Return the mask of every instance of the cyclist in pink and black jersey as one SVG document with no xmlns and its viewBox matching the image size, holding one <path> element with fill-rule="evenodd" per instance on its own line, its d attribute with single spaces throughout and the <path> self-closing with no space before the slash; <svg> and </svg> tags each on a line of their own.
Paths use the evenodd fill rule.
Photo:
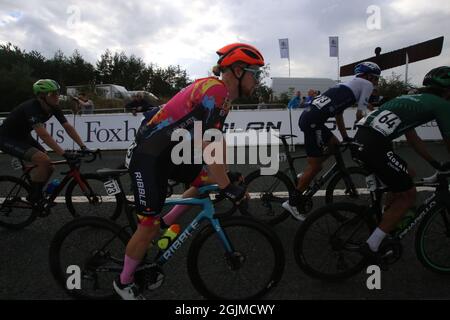
<svg viewBox="0 0 450 320">
<path fill-rule="evenodd" d="M 172 141 L 171 137 L 173 132 L 178 129 L 185 129 L 191 133 L 192 140 L 194 140 L 194 124 L 200 121 L 202 125 L 202 134 L 208 129 L 215 128 L 221 130 L 233 100 L 242 96 L 250 96 L 258 83 L 261 72 L 260 67 L 264 65 L 264 59 L 260 52 L 253 46 L 241 43 L 233 43 L 218 50 L 219 59 L 213 71 L 217 76 L 222 75 L 221 79 L 214 77 L 199 79 L 179 92 L 152 117 L 148 121 L 144 121 L 138 131 L 135 142 L 130 148 L 127 154 L 127 161 L 133 185 L 136 207 L 140 224 L 127 245 L 122 273 L 113 283 L 115 291 L 124 299 L 134 300 L 143 298 L 134 282 L 134 272 L 142 260 L 151 241 L 158 235 L 160 228 L 160 221 L 159 217 L 166 197 L 168 179 L 186 183 L 190 183 L 199 175 L 204 163 L 195 164 L 192 151 L 191 162 L 175 165 L 171 158 L 172 150 L 180 141 Z M 238 202 L 245 196 L 245 189 L 230 182 L 226 172 L 226 164 L 220 163 L 208 164 L 208 171 L 226 196 L 232 200 Z M 203 142 L 202 148 L 206 147 L 208 143 Z"/>
</svg>

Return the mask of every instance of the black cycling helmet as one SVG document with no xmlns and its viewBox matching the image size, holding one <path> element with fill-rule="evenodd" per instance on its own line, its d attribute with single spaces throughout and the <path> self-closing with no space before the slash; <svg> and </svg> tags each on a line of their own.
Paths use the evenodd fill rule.
<svg viewBox="0 0 450 320">
<path fill-rule="evenodd" d="M 450 67 L 446 66 L 442 66 L 433 69 L 428 72 L 425 76 L 423 81 L 423 85 L 426 86 L 435 86 L 445 88 L 450 88 Z"/>
</svg>

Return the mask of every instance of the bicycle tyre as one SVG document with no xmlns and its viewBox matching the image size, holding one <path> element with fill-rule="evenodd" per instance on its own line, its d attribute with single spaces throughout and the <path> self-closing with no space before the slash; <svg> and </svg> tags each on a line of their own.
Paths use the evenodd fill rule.
<svg viewBox="0 0 450 320">
<path fill-rule="evenodd" d="M 369 237 L 376 225 L 374 220 L 362 212 L 367 208 L 350 203 L 334 203 L 323 207 L 311 213 L 305 221 L 300 226 L 295 236 L 293 246 L 295 259 L 298 266 L 309 276 L 318 279 L 329 281 L 339 281 L 350 277 L 358 273 L 364 268 L 365 264 L 364 258 L 357 252 L 357 248 Z M 342 268 L 342 263 L 353 259 L 358 261 L 354 265 L 342 270 L 338 270 L 335 272 L 326 272 L 320 269 L 326 265 L 322 261 L 315 263 L 319 257 L 326 257 L 326 262 L 335 256 L 337 256 L 336 269 Z M 344 232 L 348 230 L 351 234 L 363 225 L 367 230 L 359 238 L 349 242 L 350 238 L 345 242 L 341 240 L 347 236 Z M 324 237 L 325 231 L 320 230 L 317 223 L 322 219 L 326 224 L 326 230 L 331 234 Z M 321 234 L 321 238 L 312 239 L 311 243 L 308 239 L 315 234 Z M 333 221 L 337 224 L 335 228 L 329 227 Z M 320 247 L 321 243 L 324 243 L 324 248 Z M 348 253 L 347 258 L 342 255 Z"/>
<path fill-rule="evenodd" d="M 209 224 L 202 228 L 192 241 L 188 252 L 187 263 L 189 276 L 194 287 L 201 295 L 208 299 L 219 299 L 223 300 L 234 299 L 256 299 L 261 297 L 277 285 L 282 276 L 285 264 L 284 250 L 280 240 L 276 234 L 269 226 L 250 218 L 242 217 L 227 217 L 220 220 L 222 229 L 230 240 L 231 245 L 235 248 L 235 254 L 246 261 L 241 266 L 247 266 L 251 263 L 258 263 L 255 267 L 248 270 L 238 269 L 232 275 L 233 281 L 226 280 L 222 283 L 228 285 L 232 282 L 242 286 L 245 282 L 249 284 L 251 292 L 245 292 L 244 296 L 237 297 L 230 290 L 221 288 L 219 284 L 221 278 L 228 272 L 232 271 L 224 258 L 222 242 L 218 238 L 215 230 Z M 262 248 L 262 256 L 249 262 L 249 258 L 254 258 L 257 248 Z M 257 285 L 253 278 L 260 276 L 264 273 L 262 285 Z M 221 272 L 214 272 L 207 283 L 207 279 L 211 272 L 211 268 L 219 268 Z M 258 242 L 248 241 L 248 237 L 259 236 Z M 242 252 L 244 245 L 251 247 L 246 252 Z M 246 271 L 244 279 L 235 280 Z M 206 260 L 205 263 L 198 261 L 204 256 Z M 273 263 L 269 262 L 273 258 Z M 203 272 L 205 267 L 207 272 Z"/>
<path fill-rule="evenodd" d="M 357 204 L 362 205 L 367 204 L 370 199 L 370 193 L 367 189 L 367 186 L 365 182 L 365 177 L 369 174 L 368 171 L 361 167 L 351 167 L 347 168 L 349 175 L 353 182 L 357 181 L 360 182 L 361 186 L 355 186 L 365 190 L 364 194 L 357 195 L 358 199 L 356 199 L 352 196 L 342 201 L 341 200 L 338 202 L 346 202 L 350 201 Z M 336 187 L 340 182 L 345 184 L 342 172 L 338 172 L 329 182 L 326 189 L 325 202 L 327 204 L 335 203 L 336 193 Z M 359 177 L 356 180 L 355 177 Z M 361 196 L 365 194 L 367 196 Z"/>
<path fill-rule="evenodd" d="M 424 218 L 421 222 L 416 233 L 415 242 L 416 255 L 423 266 L 436 273 L 443 274 L 450 274 L 450 253 L 448 249 L 450 242 L 450 231 L 445 229 L 450 227 L 450 211 L 447 207 L 442 206 Z M 437 255 L 438 253 L 447 254 L 442 260 Z M 430 244 L 434 246 L 434 249 L 429 248 Z M 437 250 L 438 247 L 445 250 Z"/>
<path fill-rule="evenodd" d="M 89 206 L 88 211 L 86 208 L 85 203 L 79 204 L 72 200 L 80 196 L 73 193 L 82 194 L 82 193 L 76 180 L 74 179 L 70 181 L 66 189 L 65 196 L 66 205 L 69 211 L 75 219 L 76 218 L 81 216 L 96 215 L 99 211 L 100 207 L 104 208 L 101 213 L 107 212 L 106 217 L 112 220 L 116 220 L 120 216 L 123 206 L 123 199 L 121 194 L 116 194 L 112 200 L 114 201 L 103 202 L 103 199 L 111 199 L 106 197 L 106 191 L 104 190 L 103 183 L 109 180 L 101 177 L 96 174 L 81 174 L 81 178 L 85 181 L 88 187 L 93 194 L 90 194 L 90 199 L 86 199 Z M 94 188 L 99 182 L 101 186 Z M 87 198 L 84 194 L 81 197 Z M 94 190 L 102 188 L 100 190 Z"/>
<path fill-rule="evenodd" d="M 284 197 L 278 197 L 273 195 L 274 192 L 284 192 L 290 193 L 295 189 L 291 181 L 287 175 L 279 171 L 274 175 L 269 176 L 261 175 L 260 169 L 252 172 L 245 177 L 245 182 L 248 192 L 258 194 L 257 198 L 249 199 L 247 206 L 240 208 L 240 211 L 243 215 L 248 216 L 265 223 L 272 225 L 278 224 L 286 219 L 290 216 L 289 212 L 282 208 L 282 203 L 288 200 L 288 196 Z M 258 189 L 258 181 L 262 181 L 262 179 L 274 179 L 269 185 L 269 189 L 276 185 L 277 190 L 271 190 L 253 191 Z"/>
<path fill-rule="evenodd" d="M 37 217 L 36 211 L 34 212 L 31 204 L 23 198 L 27 196 L 30 193 L 31 189 L 30 185 L 26 182 L 17 177 L 11 176 L 0 176 L 0 190 L 1 194 L 5 197 L 10 192 L 11 188 L 19 186 L 19 188 L 16 194 L 17 196 L 20 191 L 24 194 L 19 195 L 20 199 L 16 197 L 12 199 L 2 199 L 0 205 L 0 226 L 12 230 L 19 230 L 24 228 L 32 223 Z M 18 216 L 19 209 L 24 213 L 23 215 L 24 219 L 20 219 L 19 222 L 14 222 L 7 219 L 10 213 L 17 214 L 14 216 Z M 4 206 L 6 201 L 14 201 L 10 206 Z M 14 209 L 13 205 L 20 202 L 22 205 Z"/>
<path fill-rule="evenodd" d="M 106 283 L 105 293 L 102 295 L 95 295 L 89 294 L 85 291 L 86 287 L 84 285 L 79 289 L 68 289 L 66 284 L 68 280 L 67 266 L 72 264 L 67 264 L 62 261 L 65 257 L 63 250 L 66 248 L 65 241 L 78 231 L 84 228 L 90 228 L 93 230 L 88 230 L 90 235 L 98 235 L 102 231 L 106 230 L 116 237 L 123 246 L 123 248 L 117 250 L 117 255 L 122 255 L 120 258 L 122 263 L 117 262 L 117 268 L 121 270 L 123 261 L 123 254 L 126 246 L 131 236 L 121 227 L 108 219 L 96 217 L 81 217 L 68 223 L 58 230 L 51 241 L 49 251 L 49 261 L 50 271 L 59 286 L 70 296 L 77 299 L 88 299 L 97 300 L 114 299 L 118 298 L 113 289 L 112 280 Z M 97 268 L 103 266 L 92 255 L 98 253 L 100 249 L 105 250 L 101 247 L 103 243 L 94 242 L 87 236 L 83 236 L 78 239 L 89 242 L 89 246 L 98 246 L 97 249 L 83 252 L 82 265 L 78 264 L 85 280 L 87 275 L 89 275 L 97 280 L 98 278 Z M 84 243 L 78 242 L 73 247 L 66 247 L 72 251 L 81 249 Z M 75 259 L 75 255 L 69 255 L 70 257 Z M 115 279 L 116 274 L 111 272 Z"/>
</svg>

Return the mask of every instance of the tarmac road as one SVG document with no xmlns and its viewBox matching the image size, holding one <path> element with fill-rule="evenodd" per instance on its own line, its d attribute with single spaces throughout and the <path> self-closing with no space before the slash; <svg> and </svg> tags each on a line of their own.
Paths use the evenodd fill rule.
<svg viewBox="0 0 450 320">
<path fill-rule="evenodd" d="M 450 299 L 450 277 L 435 274 L 425 269 L 415 257 L 412 231 L 403 242 L 404 250 L 403 257 L 387 271 L 381 273 L 381 290 L 369 290 L 366 285 L 368 274 L 362 273 L 343 282 L 329 283 L 312 279 L 305 275 L 296 265 L 292 250 L 292 241 L 299 225 L 298 221 L 289 218 L 274 228 L 284 246 L 286 258 L 286 265 L 283 277 L 278 286 L 267 295 L 264 299 L 279 300 L 354 299 Z M 51 299 L 71 299 L 57 285 L 49 272 L 48 257 L 49 244 L 55 232 L 72 219 L 64 204 L 58 204 L 49 217 L 37 219 L 34 223 L 22 230 L 16 232 L 0 228 L 0 299 Z M 147 293 L 147 299 L 189 300 L 203 299 L 192 286 L 186 272 L 186 255 L 189 245 L 185 245 L 165 267 L 166 279 L 162 287 L 156 291 Z M 417 170 L 417 176 L 428 176 L 434 171 L 409 148 L 405 146 L 399 146 L 396 151 Z M 83 164 L 82 172 L 89 172 L 102 167 L 114 167 L 120 164 L 124 155 L 124 150 L 103 153 L 103 159 L 91 164 Z M 11 174 L 18 175 L 18 171 L 12 171 L 10 164 L 11 158 L 2 154 L 0 158 L 0 175 Z M 440 144 L 428 143 L 431 153 L 443 161 L 449 158 L 445 148 Z M 232 169 L 237 169 L 246 174 L 255 169 L 257 166 L 233 165 Z M 323 197 L 315 197 L 314 205 L 317 209 L 323 202 Z M 297 164 L 298 169 L 304 166 L 304 160 Z M 302 152 L 301 148 L 297 147 L 297 152 Z M 193 217 L 191 213 L 184 218 Z"/>
</svg>

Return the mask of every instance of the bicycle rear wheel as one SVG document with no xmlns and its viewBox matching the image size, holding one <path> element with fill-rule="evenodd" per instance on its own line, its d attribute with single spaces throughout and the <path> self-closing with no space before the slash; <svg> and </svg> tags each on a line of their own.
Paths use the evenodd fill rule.
<svg viewBox="0 0 450 320">
<path fill-rule="evenodd" d="M 294 188 L 291 181 L 289 179 L 285 174 L 278 172 L 274 175 L 261 175 L 260 170 L 256 170 L 245 177 L 245 183 L 247 186 L 247 190 L 250 194 L 251 198 L 247 203 L 246 207 L 240 208 L 241 214 L 249 216 L 266 223 L 272 225 L 282 222 L 291 214 L 282 207 L 282 203 L 289 199 L 289 194 Z"/>
<path fill-rule="evenodd" d="M 434 272 L 442 274 L 450 274 L 450 210 L 445 207 L 441 207 L 429 215 L 424 218 L 417 231 L 415 241 L 416 253 L 419 260 L 424 266 Z"/>
<path fill-rule="evenodd" d="M 0 226 L 10 229 L 17 230 L 24 228 L 33 222 L 37 216 L 33 209 L 31 204 L 26 199 L 30 191 L 30 186 L 24 181 L 16 177 L 10 176 L 0 176 Z"/>
<path fill-rule="evenodd" d="M 205 226 L 195 237 L 189 249 L 187 261 L 188 265 L 188 273 L 193 285 L 200 294 L 209 299 L 257 299 L 264 295 L 278 283 L 281 278 L 284 269 L 285 261 L 283 248 L 280 240 L 271 228 L 262 223 L 246 217 L 228 217 L 221 220 L 221 226 L 234 249 L 233 253 L 225 252 L 223 243 L 211 225 Z"/>
<path fill-rule="evenodd" d="M 335 204 L 327 205 L 313 212 L 300 226 L 294 239 L 294 256 L 299 267 L 308 275 L 314 278 L 331 281 L 340 280 L 353 276 L 362 270 L 365 264 L 364 258 L 357 251 L 360 246 L 367 240 L 375 226 L 375 222 L 364 213 L 364 207 L 349 203 L 337 203 Z"/>
<path fill-rule="evenodd" d="M 49 259 L 50 271 L 57 282 L 70 296 L 80 299 L 113 299 L 117 297 L 114 292 L 112 282 L 122 270 L 124 252 L 130 236 L 123 228 L 105 218 L 93 217 L 81 217 L 70 222 L 62 227 L 55 235 L 51 242 L 49 252 Z M 80 289 L 73 288 L 68 285 L 73 284 L 77 281 L 69 271 L 71 266 L 80 269 Z"/>
</svg>

